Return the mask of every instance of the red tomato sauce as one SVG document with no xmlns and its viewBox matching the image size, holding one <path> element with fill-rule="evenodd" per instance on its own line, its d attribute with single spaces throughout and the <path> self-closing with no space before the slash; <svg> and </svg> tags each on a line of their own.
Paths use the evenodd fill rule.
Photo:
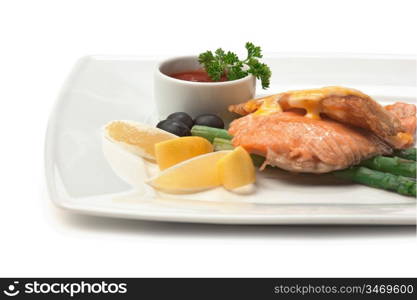
<svg viewBox="0 0 417 300">
<path fill-rule="evenodd" d="M 175 73 L 168 75 L 171 77 L 182 80 L 196 82 L 213 82 L 213 81 L 208 75 L 206 71 L 202 69 L 196 69 L 198 70 L 193 70 Z M 226 76 L 222 76 L 220 80 L 221 81 L 227 81 L 227 80 Z"/>
</svg>

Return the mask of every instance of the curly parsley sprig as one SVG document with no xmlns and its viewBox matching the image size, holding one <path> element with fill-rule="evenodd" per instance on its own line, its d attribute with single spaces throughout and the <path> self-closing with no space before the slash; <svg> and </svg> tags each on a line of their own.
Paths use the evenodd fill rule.
<svg viewBox="0 0 417 300">
<path fill-rule="evenodd" d="M 212 80 L 219 81 L 222 76 L 226 76 L 228 80 L 234 80 L 242 78 L 250 74 L 254 75 L 257 79 L 261 80 L 262 89 L 268 88 L 270 84 L 271 70 L 266 64 L 260 62 L 259 59 L 262 58 L 261 48 L 249 42 L 244 45 L 247 50 L 247 58 L 241 61 L 235 53 L 229 51 L 227 52 L 220 48 L 213 53 L 212 51 L 207 51 L 198 55 L 199 62 L 204 68 Z"/>
</svg>

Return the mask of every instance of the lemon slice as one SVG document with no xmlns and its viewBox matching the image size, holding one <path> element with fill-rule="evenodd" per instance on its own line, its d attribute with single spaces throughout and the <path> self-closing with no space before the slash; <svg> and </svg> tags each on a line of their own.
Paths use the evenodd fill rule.
<svg viewBox="0 0 417 300">
<path fill-rule="evenodd" d="M 255 168 L 252 160 L 249 154 L 243 147 L 239 146 L 229 153 L 220 159 L 217 163 L 219 178 L 224 187 L 229 190 L 234 190 L 250 184 L 254 183 L 256 178 L 255 173 Z"/>
<path fill-rule="evenodd" d="M 155 160 L 155 144 L 168 140 L 178 138 L 177 136 L 153 126 L 132 121 L 116 120 L 105 125 L 104 132 L 105 137 L 111 141 L 117 143 L 130 152 L 150 160 Z"/>
<path fill-rule="evenodd" d="M 163 170 L 176 164 L 194 157 L 208 153 L 213 152 L 213 147 L 211 143 L 206 139 L 201 137 L 195 136 L 189 136 L 187 137 L 182 137 L 161 142 L 155 145 L 155 154 L 157 163 L 160 169 Z"/>
<path fill-rule="evenodd" d="M 174 193 L 191 193 L 222 185 L 218 173 L 217 162 L 231 151 L 218 151 L 198 156 L 175 165 L 165 170 L 155 177 L 148 181 L 148 184 L 157 189 Z"/>
</svg>

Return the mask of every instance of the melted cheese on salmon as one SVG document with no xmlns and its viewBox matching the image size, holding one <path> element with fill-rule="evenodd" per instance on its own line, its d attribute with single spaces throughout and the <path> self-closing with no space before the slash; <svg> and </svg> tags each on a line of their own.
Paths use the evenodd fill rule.
<svg viewBox="0 0 417 300">
<path fill-rule="evenodd" d="M 254 115 L 268 115 L 272 113 L 278 112 L 282 112 L 283 111 L 280 105 L 276 99 L 272 98 L 266 98 L 262 104 L 254 113 Z"/>
<path fill-rule="evenodd" d="M 306 111 L 305 117 L 313 119 L 320 120 L 320 114 L 322 111 L 321 101 L 326 98 L 334 96 L 340 97 L 355 96 L 364 98 L 368 98 L 370 97 L 357 90 L 343 87 L 333 86 L 325 87 L 319 89 L 299 90 L 290 91 L 278 94 L 252 100 L 244 104 L 243 110 L 246 112 L 252 112 L 256 115 L 266 115 L 277 112 L 281 112 L 293 108 L 300 108 Z M 259 107 L 259 100 L 262 101 Z"/>
<path fill-rule="evenodd" d="M 326 98 L 334 96 L 343 97 L 353 95 L 355 96 L 368 98 L 368 96 L 355 89 L 344 88 L 344 87 L 331 86 L 318 89 L 303 90 L 289 91 L 281 94 L 279 102 L 284 109 L 293 108 L 301 108 L 306 110 L 306 117 L 313 119 L 320 119 L 320 114 L 322 111 L 321 105 L 321 101 Z"/>
</svg>

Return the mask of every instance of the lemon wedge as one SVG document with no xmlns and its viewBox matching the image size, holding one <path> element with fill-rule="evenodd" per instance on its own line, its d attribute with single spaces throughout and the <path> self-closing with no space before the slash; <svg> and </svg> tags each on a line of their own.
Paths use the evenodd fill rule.
<svg viewBox="0 0 417 300">
<path fill-rule="evenodd" d="M 255 170 L 252 160 L 249 154 L 243 147 L 239 146 L 229 153 L 227 154 L 217 161 L 217 165 L 219 177 L 220 181 L 227 190 L 232 190 L 254 183 L 256 179 Z"/>
<path fill-rule="evenodd" d="M 104 127 L 104 136 L 113 142 L 118 144 L 130 152 L 150 160 L 155 160 L 155 144 L 160 142 L 177 138 L 177 136 L 155 127 L 142 123 L 131 121 L 117 120 L 109 123 Z"/>
<path fill-rule="evenodd" d="M 198 156 L 182 162 L 164 170 L 160 174 L 148 181 L 148 184 L 157 189 L 173 193 L 189 193 L 196 192 L 222 185 L 218 172 L 217 162 L 232 151 L 218 151 Z"/>
<path fill-rule="evenodd" d="M 156 161 L 160 169 L 163 170 L 179 163 L 197 156 L 212 152 L 213 152 L 213 147 L 211 143 L 206 139 L 201 137 L 195 136 L 189 136 L 187 137 L 179 137 L 181 138 L 167 140 L 156 144 L 155 147 L 155 153 Z"/>
</svg>

